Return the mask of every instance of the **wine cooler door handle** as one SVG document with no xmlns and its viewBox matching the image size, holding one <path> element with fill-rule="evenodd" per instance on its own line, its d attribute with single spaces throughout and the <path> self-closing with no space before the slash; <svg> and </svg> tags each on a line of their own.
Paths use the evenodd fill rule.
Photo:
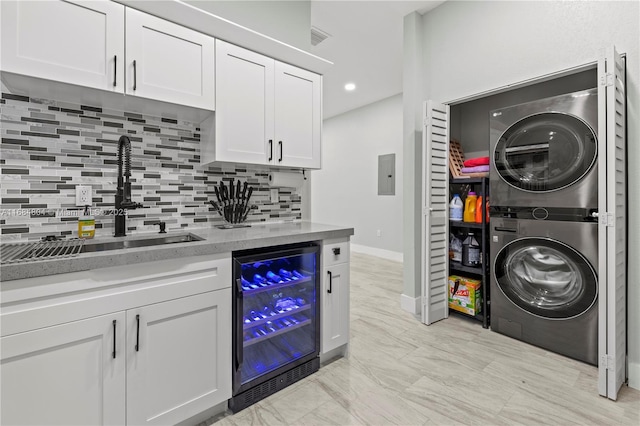
<svg viewBox="0 0 640 426">
<path fill-rule="evenodd" d="M 113 347 L 112 358 L 115 359 L 116 357 L 116 325 L 117 321 L 115 320 L 112 321 L 113 331 Z"/>
<path fill-rule="evenodd" d="M 136 316 L 136 340 L 135 351 L 138 352 L 140 347 L 139 342 L 140 320 L 140 316 L 138 313 Z"/>
<path fill-rule="evenodd" d="M 330 293 L 332 293 L 332 273 L 331 271 L 327 271 L 329 278 L 329 283 L 327 292 Z"/>
<path fill-rule="evenodd" d="M 243 292 L 240 278 L 235 281 L 237 285 L 236 300 L 236 312 L 237 316 L 236 321 L 236 357 L 235 364 L 236 370 L 239 374 L 243 361 L 243 321 L 242 317 L 243 307 Z"/>
</svg>

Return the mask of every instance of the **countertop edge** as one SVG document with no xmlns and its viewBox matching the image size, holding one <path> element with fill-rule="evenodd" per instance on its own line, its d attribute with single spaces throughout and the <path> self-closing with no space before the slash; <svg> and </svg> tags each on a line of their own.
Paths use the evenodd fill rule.
<svg viewBox="0 0 640 426">
<path fill-rule="evenodd" d="M 35 262 L 0 266 L 0 282 L 4 282 L 50 275 L 78 272 L 115 266 L 121 266 L 172 259 L 178 257 L 186 257 L 216 254 L 241 250 L 262 248 L 281 245 L 348 237 L 354 234 L 354 228 L 328 227 L 326 229 L 296 232 L 295 228 L 288 231 L 284 225 L 281 234 L 252 238 L 239 238 L 234 240 L 217 242 L 209 239 L 193 243 L 185 243 L 178 246 L 158 246 L 151 248 L 124 249 L 101 253 L 95 253 L 69 258 L 46 260 Z M 197 230 L 188 231 L 199 236 L 206 234 L 206 230 Z"/>
</svg>

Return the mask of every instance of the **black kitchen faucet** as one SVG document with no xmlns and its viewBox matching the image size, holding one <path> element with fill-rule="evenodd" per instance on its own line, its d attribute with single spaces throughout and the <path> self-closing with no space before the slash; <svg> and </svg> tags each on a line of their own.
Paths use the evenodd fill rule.
<svg viewBox="0 0 640 426">
<path fill-rule="evenodd" d="M 121 136 L 118 141 L 118 168 L 117 189 L 115 197 L 115 237 L 126 236 L 126 211 L 130 209 L 142 208 L 144 205 L 131 201 L 131 187 L 130 178 L 131 174 L 130 170 L 131 144 L 129 137 L 125 136 Z M 124 149 L 124 163 L 123 160 L 123 147 Z M 124 175 L 123 172 L 123 163 L 124 165 Z"/>
</svg>

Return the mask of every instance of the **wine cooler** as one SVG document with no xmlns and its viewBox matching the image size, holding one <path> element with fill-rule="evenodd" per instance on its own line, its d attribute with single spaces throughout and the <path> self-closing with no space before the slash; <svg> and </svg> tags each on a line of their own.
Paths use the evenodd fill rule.
<svg viewBox="0 0 640 426">
<path fill-rule="evenodd" d="M 237 412 L 318 370 L 320 341 L 319 294 L 320 279 L 319 268 L 319 245 L 308 243 L 301 245 L 292 245 L 262 250 L 234 252 L 233 271 L 234 306 L 233 311 L 233 396 L 229 403 L 230 411 Z"/>
</svg>

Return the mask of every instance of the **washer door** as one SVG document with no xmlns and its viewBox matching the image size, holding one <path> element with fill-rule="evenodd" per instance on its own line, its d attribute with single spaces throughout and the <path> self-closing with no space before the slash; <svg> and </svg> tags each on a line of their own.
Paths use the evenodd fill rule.
<svg viewBox="0 0 640 426">
<path fill-rule="evenodd" d="M 585 312 L 595 303 L 597 296 L 597 277 L 591 265 L 581 254 L 569 246 L 558 241 L 544 238 L 523 238 L 507 244 L 497 255 L 494 266 L 494 273 L 498 287 L 510 301 L 527 312 L 546 318 L 555 319 L 563 319 L 575 317 Z"/>
<path fill-rule="evenodd" d="M 532 115 L 517 122 L 508 128 L 499 138 L 494 151 L 494 165 L 499 175 L 504 181 L 520 190 L 536 192 L 548 192 L 564 188 L 578 181 L 589 171 L 596 161 L 597 151 L 596 136 L 591 128 L 583 121 L 573 115 L 552 112 Z"/>
</svg>

